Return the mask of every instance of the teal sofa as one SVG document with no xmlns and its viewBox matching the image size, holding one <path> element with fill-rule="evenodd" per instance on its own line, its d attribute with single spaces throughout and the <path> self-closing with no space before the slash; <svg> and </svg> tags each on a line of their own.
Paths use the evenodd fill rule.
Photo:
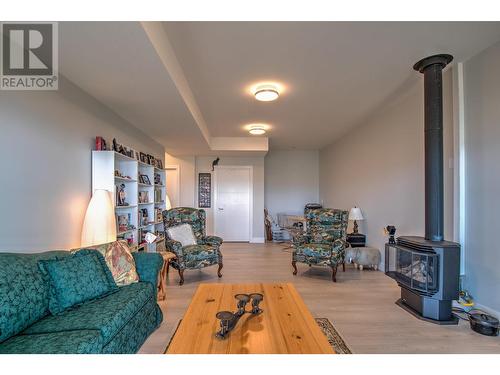
<svg viewBox="0 0 500 375">
<path fill-rule="evenodd" d="M 163 261 L 161 255 L 156 253 L 133 253 L 140 281 L 126 286 L 119 287 L 118 291 L 107 296 L 86 302 L 59 315 L 51 315 L 49 309 L 49 288 L 43 277 L 38 265 L 39 260 L 64 257 L 71 254 L 63 250 L 33 254 L 0 253 L 0 354 L 60 354 L 64 353 L 79 354 L 93 354 L 136 353 L 150 334 L 158 327 L 164 317 L 157 303 L 157 280 Z"/>
</svg>

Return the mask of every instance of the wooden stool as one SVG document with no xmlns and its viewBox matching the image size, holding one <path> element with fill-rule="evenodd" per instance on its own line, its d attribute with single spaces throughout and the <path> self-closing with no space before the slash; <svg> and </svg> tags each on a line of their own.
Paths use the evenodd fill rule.
<svg viewBox="0 0 500 375">
<path fill-rule="evenodd" d="M 163 265 L 160 271 L 158 283 L 158 299 L 159 301 L 167 299 L 166 298 L 166 284 L 167 278 L 169 271 L 170 261 L 176 258 L 175 254 L 171 252 L 159 252 L 162 256 L 164 261 Z"/>
</svg>

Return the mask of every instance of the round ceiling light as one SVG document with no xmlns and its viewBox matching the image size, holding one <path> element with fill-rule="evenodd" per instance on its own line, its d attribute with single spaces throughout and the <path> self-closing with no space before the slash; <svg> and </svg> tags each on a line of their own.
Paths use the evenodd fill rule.
<svg viewBox="0 0 500 375">
<path fill-rule="evenodd" d="M 258 86 L 255 90 L 254 95 L 257 100 L 266 102 L 271 101 L 277 100 L 279 96 L 279 92 L 277 88 L 273 85 L 265 85 L 261 86 Z"/>
<path fill-rule="evenodd" d="M 249 129 L 249 133 L 253 135 L 262 135 L 266 133 L 265 127 L 261 125 L 252 125 Z"/>
</svg>

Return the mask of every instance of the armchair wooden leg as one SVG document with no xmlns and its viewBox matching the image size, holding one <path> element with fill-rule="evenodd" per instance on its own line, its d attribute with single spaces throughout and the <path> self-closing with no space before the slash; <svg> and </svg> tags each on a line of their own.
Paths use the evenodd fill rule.
<svg viewBox="0 0 500 375">
<path fill-rule="evenodd" d="M 292 261 L 292 266 L 294 270 L 293 271 L 293 275 L 297 275 L 297 270 L 296 261 Z"/>
<path fill-rule="evenodd" d="M 335 282 L 336 282 L 336 281 L 337 265 L 331 267 L 332 269 L 332 281 Z"/>
<path fill-rule="evenodd" d="M 222 276 L 222 275 L 221 271 L 223 267 L 223 263 L 219 263 L 218 265 L 218 269 L 217 274 L 220 279 Z"/>
<path fill-rule="evenodd" d="M 184 270 L 180 269 L 179 270 L 179 274 L 180 278 L 179 285 L 183 285 L 184 283 L 184 275 L 183 277 Z"/>
<path fill-rule="evenodd" d="M 169 273 L 170 263 L 169 259 L 167 262 L 166 269 L 166 275 L 170 274 Z"/>
<path fill-rule="evenodd" d="M 346 270 L 345 265 L 345 260 L 342 265 L 343 268 L 343 272 L 345 272 L 345 268 Z"/>
</svg>

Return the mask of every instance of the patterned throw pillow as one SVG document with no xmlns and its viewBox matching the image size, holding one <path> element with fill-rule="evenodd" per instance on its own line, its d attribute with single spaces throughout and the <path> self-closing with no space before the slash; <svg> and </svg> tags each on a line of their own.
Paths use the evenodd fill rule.
<svg viewBox="0 0 500 375">
<path fill-rule="evenodd" d="M 120 240 L 108 244 L 103 255 L 117 285 L 122 286 L 131 284 L 139 281 L 139 277 L 136 268 L 134 259 L 127 243 L 125 240 Z"/>
<path fill-rule="evenodd" d="M 38 265 L 49 285 L 49 309 L 52 314 L 56 315 L 90 300 L 105 296 L 119 290 L 116 284 L 103 257 L 98 251 L 92 250 L 81 250 L 68 257 L 45 260 L 39 260 Z"/>
<path fill-rule="evenodd" d="M 167 234 L 170 239 L 177 241 L 181 243 L 183 247 L 191 245 L 196 245 L 197 243 L 192 228 L 189 224 L 182 224 L 176 226 L 170 227 L 166 229 Z"/>
</svg>

